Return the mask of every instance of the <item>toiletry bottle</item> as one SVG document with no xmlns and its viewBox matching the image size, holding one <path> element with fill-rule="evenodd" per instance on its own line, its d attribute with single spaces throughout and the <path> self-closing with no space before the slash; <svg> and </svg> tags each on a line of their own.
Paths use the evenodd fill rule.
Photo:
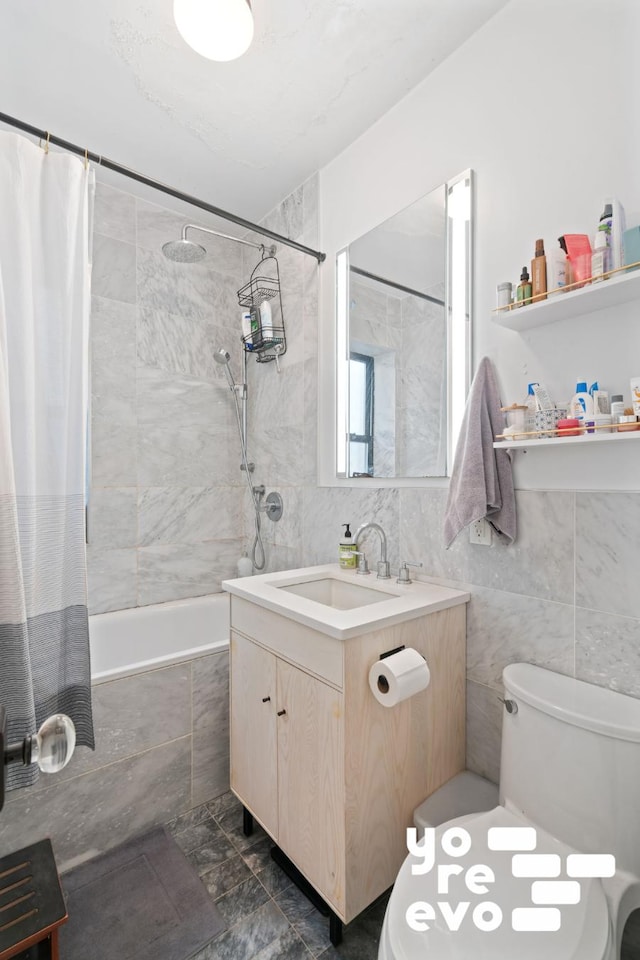
<svg viewBox="0 0 640 960">
<path fill-rule="evenodd" d="M 339 565 L 341 569 L 356 569 L 356 547 L 352 539 L 352 535 L 350 529 L 350 524 L 342 524 L 346 529 L 339 546 Z"/>
<path fill-rule="evenodd" d="M 594 412 L 592 396 L 588 392 L 586 382 L 577 382 L 576 391 L 570 403 L 570 417 L 583 421 L 586 417 L 592 418 Z"/>
<path fill-rule="evenodd" d="M 594 249 L 592 255 L 592 282 L 599 282 L 609 277 L 602 276 L 610 270 L 610 248 L 607 242 L 607 234 L 603 231 L 599 229 L 594 238 Z"/>
<path fill-rule="evenodd" d="M 268 300 L 265 299 L 261 302 L 259 307 L 260 315 L 260 320 L 263 338 L 269 341 L 273 339 L 273 323 L 271 306 Z"/>
<path fill-rule="evenodd" d="M 253 348 L 261 347 L 263 342 L 259 307 L 254 305 L 250 309 L 250 324 Z"/>
<path fill-rule="evenodd" d="M 567 271 L 568 263 L 566 253 L 562 246 L 562 239 L 560 239 L 560 246 L 551 250 L 547 259 L 547 284 L 548 296 L 555 296 L 564 291 L 564 287 L 568 284 Z"/>
<path fill-rule="evenodd" d="M 617 422 L 619 416 L 624 415 L 625 406 L 623 398 L 623 395 L 612 395 L 611 400 L 611 414 L 613 423 Z"/>
<path fill-rule="evenodd" d="M 544 243 L 542 239 L 536 240 L 535 255 L 531 262 L 532 292 L 535 303 L 546 298 L 547 284 L 547 263 L 544 248 Z"/>
<path fill-rule="evenodd" d="M 534 387 L 538 387 L 538 383 L 529 383 L 528 388 L 527 395 L 524 402 L 524 406 L 528 409 L 525 416 L 525 431 L 532 432 L 535 428 L 535 415 L 537 411 L 537 403 L 534 391 Z"/>
<path fill-rule="evenodd" d="M 562 237 L 571 267 L 573 288 L 581 287 L 591 282 L 591 267 L 592 251 L 589 237 L 585 234 L 566 234 Z"/>
<path fill-rule="evenodd" d="M 532 290 L 532 286 L 526 266 L 523 266 L 520 281 L 521 281 L 517 288 L 516 301 L 517 301 L 516 305 L 520 307 L 528 304 L 531 302 Z"/>
<path fill-rule="evenodd" d="M 611 249 L 612 239 L 613 208 L 611 203 L 605 203 L 604 210 L 600 217 L 598 229 L 598 233 L 603 233 L 606 239 L 606 246 Z"/>
<path fill-rule="evenodd" d="M 243 343 L 248 351 L 253 350 L 252 332 L 251 325 L 251 316 L 249 311 L 243 311 L 241 315 L 241 326 Z"/>
</svg>

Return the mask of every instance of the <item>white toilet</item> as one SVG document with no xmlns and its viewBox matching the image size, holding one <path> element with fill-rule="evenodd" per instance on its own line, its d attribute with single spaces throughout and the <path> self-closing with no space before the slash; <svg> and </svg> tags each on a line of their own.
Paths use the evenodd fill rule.
<svg viewBox="0 0 640 960">
<path fill-rule="evenodd" d="M 467 815 L 440 825 L 435 832 L 435 862 L 428 872 L 415 876 L 410 869 L 425 859 L 410 854 L 401 867 L 387 907 L 377 960 L 554 960 L 618 960 L 624 926 L 630 914 L 640 903 L 640 700 L 520 662 L 506 667 L 503 674 L 505 690 L 501 762 L 500 805 L 489 811 Z M 492 870 L 496 882 L 479 882 L 466 870 L 481 863 Z M 489 830 L 503 827 L 529 828 L 515 831 Z M 438 865 L 444 868 L 438 891 Z"/>
</svg>

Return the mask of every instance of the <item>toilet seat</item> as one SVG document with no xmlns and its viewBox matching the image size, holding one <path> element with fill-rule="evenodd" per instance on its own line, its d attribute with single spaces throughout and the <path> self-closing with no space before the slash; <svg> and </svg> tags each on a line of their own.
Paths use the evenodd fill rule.
<svg viewBox="0 0 640 960">
<path fill-rule="evenodd" d="M 490 851 L 487 845 L 487 830 L 491 827 L 513 827 L 534 826 L 529 822 L 500 806 L 491 811 L 462 817 L 444 824 L 436 829 L 436 866 L 426 875 L 412 875 L 411 866 L 421 860 L 409 854 L 401 867 L 387 907 L 378 960 L 501 960 L 541 960 L 607 960 L 614 955 L 612 924 L 603 887 L 600 879 L 580 879 L 580 903 L 560 906 L 561 928 L 553 932 L 531 932 L 513 931 L 510 912 L 515 908 L 534 907 L 531 895 L 532 878 L 512 877 L 512 852 Z M 451 877 L 448 894 L 437 892 L 437 864 L 459 863 L 466 871 L 471 865 L 484 864 L 492 868 L 496 883 L 487 884 L 488 893 L 480 895 L 470 892 L 465 884 L 463 875 Z M 452 826 L 462 826 L 470 835 L 472 842 L 470 851 L 462 857 L 453 857 L 443 852 L 440 843 L 441 835 Z M 566 855 L 577 852 L 537 827 L 535 854 L 556 854 L 560 856 L 561 874 L 555 879 L 566 880 Z M 477 904 L 484 901 L 496 903 L 503 914 L 501 926 L 492 931 L 479 930 L 473 921 L 472 911 Z M 407 909 L 417 901 L 425 901 L 434 908 L 436 915 L 425 932 L 412 930 L 406 919 Z M 457 930 L 449 929 L 437 904 L 444 901 L 454 910 L 461 901 L 469 902 L 470 906 Z"/>
</svg>

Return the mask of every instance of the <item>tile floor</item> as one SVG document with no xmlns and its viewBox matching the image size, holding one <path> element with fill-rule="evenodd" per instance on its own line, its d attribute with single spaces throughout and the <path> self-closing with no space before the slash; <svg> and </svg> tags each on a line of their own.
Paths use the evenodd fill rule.
<svg viewBox="0 0 640 960">
<path fill-rule="evenodd" d="M 271 840 L 256 823 L 252 837 L 245 837 L 242 828 L 242 806 L 232 793 L 228 793 L 170 822 L 168 826 L 176 841 L 197 870 L 227 925 L 225 932 L 200 951 L 192 960 L 339 960 L 377 960 L 378 945 L 388 894 L 382 897 L 344 929 L 343 942 L 337 949 L 330 944 L 328 918 L 323 917 L 270 858 Z M 640 960 L 640 911 L 636 911 L 627 923 L 620 960 Z"/>
<path fill-rule="evenodd" d="M 200 951 L 193 960 L 334 960 L 377 960 L 378 942 L 388 896 L 382 897 L 344 929 L 342 945 L 335 949 L 329 941 L 329 919 L 322 916 L 270 858 L 271 840 L 256 823 L 252 837 L 245 837 L 242 828 L 242 807 L 233 794 L 228 793 L 170 822 L 168 826 L 176 841 L 197 870 L 227 925 L 226 931 Z"/>
</svg>

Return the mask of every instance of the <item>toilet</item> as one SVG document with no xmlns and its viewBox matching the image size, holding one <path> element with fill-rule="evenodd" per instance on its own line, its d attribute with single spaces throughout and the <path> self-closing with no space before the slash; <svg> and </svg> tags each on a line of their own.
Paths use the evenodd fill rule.
<svg viewBox="0 0 640 960">
<path fill-rule="evenodd" d="M 377 960 L 600 960 L 619 960 L 623 929 L 630 913 L 640 905 L 640 700 L 521 662 L 506 667 L 503 673 L 505 691 L 499 803 L 494 809 L 465 815 L 438 825 L 431 837 L 430 848 L 418 845 L 401 867 L 386 910 Z M 422 863 L 422 874 L 411 872 Z"/>
</svg>

